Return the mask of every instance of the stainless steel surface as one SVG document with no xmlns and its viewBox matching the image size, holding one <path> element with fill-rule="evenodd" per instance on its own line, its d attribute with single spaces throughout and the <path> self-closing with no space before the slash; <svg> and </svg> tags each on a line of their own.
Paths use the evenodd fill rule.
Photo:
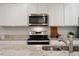
<svg viewBox="0 0 79 59">
<path fill-rule="evenodd" d="M 49 25 L 44 23 L 42 24 L 29 24 L 29 26 L 47 26 Z"/>
<path fill-rule="evenodd" d="M 43 31 L 39 32 L 32 31 L 28 33 L 30 34 L 28 35 L 47 35 L 48 34 L 47 31 Z"/>
<path fill-rule="evenodd" d="M 30 14 L 29 17 L 29 26 L 39 26 L 37 25 L 41 26 L 39 25 L 47 26 L 48 24 L 48 15 L 46 14 Z"/>
<path fill-rule="evenodd" d="M 27 42 L 49 42 L 49 40 L 30 40 Z"/>
<path fill-rule="evenodd" d="M 48 14 L 29 14 L 29 16 L 48 16 Z"/>
</svg>

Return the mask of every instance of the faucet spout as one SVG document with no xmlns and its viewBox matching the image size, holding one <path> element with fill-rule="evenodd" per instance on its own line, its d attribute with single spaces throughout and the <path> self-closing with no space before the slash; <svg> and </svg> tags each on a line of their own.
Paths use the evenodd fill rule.
<svg viewBox="0 0 79 59">
<path fill-rule="evenodd" d="M 69 43 L 68 45 L 67 40 L 63 39 L 63 38 L 60 34 L 58 37 L 58 41 L 61 42 L 61 41 L 65 43 L 65 45 L 69 47 L 69 53 L 73 53 L 73 43 L 74 35 L 69 35 L 68 39 Z"/>
<path fill-rule="evenodd" d="M 65 43 L 66 47 L 67 45 L 67 41 L 62 38 L 64 37 L 59 37 L 58 40 L 60 43 L 61 41 Z"/>
</svg>

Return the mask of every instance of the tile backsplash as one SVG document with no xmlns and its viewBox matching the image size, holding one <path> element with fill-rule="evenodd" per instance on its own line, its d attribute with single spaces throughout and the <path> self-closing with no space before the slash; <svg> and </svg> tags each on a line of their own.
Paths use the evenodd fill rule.
<svg viewBox="0 0 79 59">
<path fill-rule="evenodd" d="M 30 28 L 26 27 L 0 27 L 0 38 L 3 38 L 4 40 L 4 35 L 26 35 L 28 38 L 28 33 L 29 31 L 38 30 L 43 31 L 41 30 L 45 31 L 43 30 L 48 31 L 48 35 L 50 36 L 50 31 L 49 27 L 43 27 L 41 28 L 37 27 L 39 28 L 33 27 L 28 27 Z M 63 37 L 67 37 L 67 33 L 71 31 L 75 33 L 76 34 L 77 27 L 73 26 L 67 26 L 65 27 L 58 27 L 58 32 L 60 35 L 61 33 Z"/>
<path fill-rule="evenodd" d="M 11 37 L 10 35 L 12 35 L 13 38 L 13 35 L 22 35 L 23 36 L 24 35 L 25 37 L 25 34 L 28 39 L 29 35 L 29 33 L 28 35 L 29 31 L 48 31 L 49 32 L 49 28 L 47 27 L 0 27 L 0 36 L 3 40 L 5 35 L 9 35 Z M 48 34 L 49 34 L 50 33 L 48 33 Z"/>
<path fill-rule="evenodd" d="M 67 26 L 65 27 L 60 27 L 58 28 L 58 32 L 60 35 L 61 33 L 63 37 L 66 38 L 69 31 L 70 32 L 74 32 L 76 35 L 77 27 L 73 26 Z"/>
</svg>

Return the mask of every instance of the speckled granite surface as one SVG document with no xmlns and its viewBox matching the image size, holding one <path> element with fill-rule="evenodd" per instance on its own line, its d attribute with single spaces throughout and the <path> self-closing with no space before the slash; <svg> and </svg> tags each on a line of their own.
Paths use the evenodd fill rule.
<svg viewBox="0 0 79 59">
<path fill-rule="evenodd" d="M 70 52 L 66 51 L 45 51 L 40 48 L 43 46 L 37 46 L 39 45 L 35 46 L 31 46 L 20 44 L 22 45 L 18 44 L 20 45 L 0 45 L 0 56 L 68 56 L 70 55 L 74 56 L 79 56 L 79 52 L 74 52 L 71 54 L 68 53 Z"/>
<path fill-rule="evenodd" d="M 46 51 L 42 50 L 42 46 L 36 45 L 38 46 L 32 45 L 28 45 L 26 44 L 26 40 L 10 40 L 12 41 L 8 40 L 0 40 L 0 56 L 71 56 L 69 55 L 75 56 L 79 56 L 79 52 L 74 52 L 71 54 L 70 55 L 69 51 L 51 51 L 53 52 L 49 51 Z M 58 42 L 57 40 L 52 40 L 51 43 L 53 44 L 49 44 L 53 46 L 53 45 L 56 46 L 54 45 L 58 46 L 57 45 L 61 46 L 62 45 L 66 45 L 62 42 Z M 75 45 L 79 46 L 79 40 L 74 40 L 73 44 L 74 42 L 74 46 Z"/>
</svg>

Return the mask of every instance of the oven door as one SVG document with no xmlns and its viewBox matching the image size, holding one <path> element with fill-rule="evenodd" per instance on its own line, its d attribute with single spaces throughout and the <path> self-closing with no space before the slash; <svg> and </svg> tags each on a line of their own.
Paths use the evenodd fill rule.
<svg viewBox="0 0 79 59">
<path fill-rule="evenodd" d="M 30 45 L 49 45 L 49 40 L 47 36 L 48 35 L 30 35 L 30 37 L 27 41 L 27 44 Z"/>
</svg>

